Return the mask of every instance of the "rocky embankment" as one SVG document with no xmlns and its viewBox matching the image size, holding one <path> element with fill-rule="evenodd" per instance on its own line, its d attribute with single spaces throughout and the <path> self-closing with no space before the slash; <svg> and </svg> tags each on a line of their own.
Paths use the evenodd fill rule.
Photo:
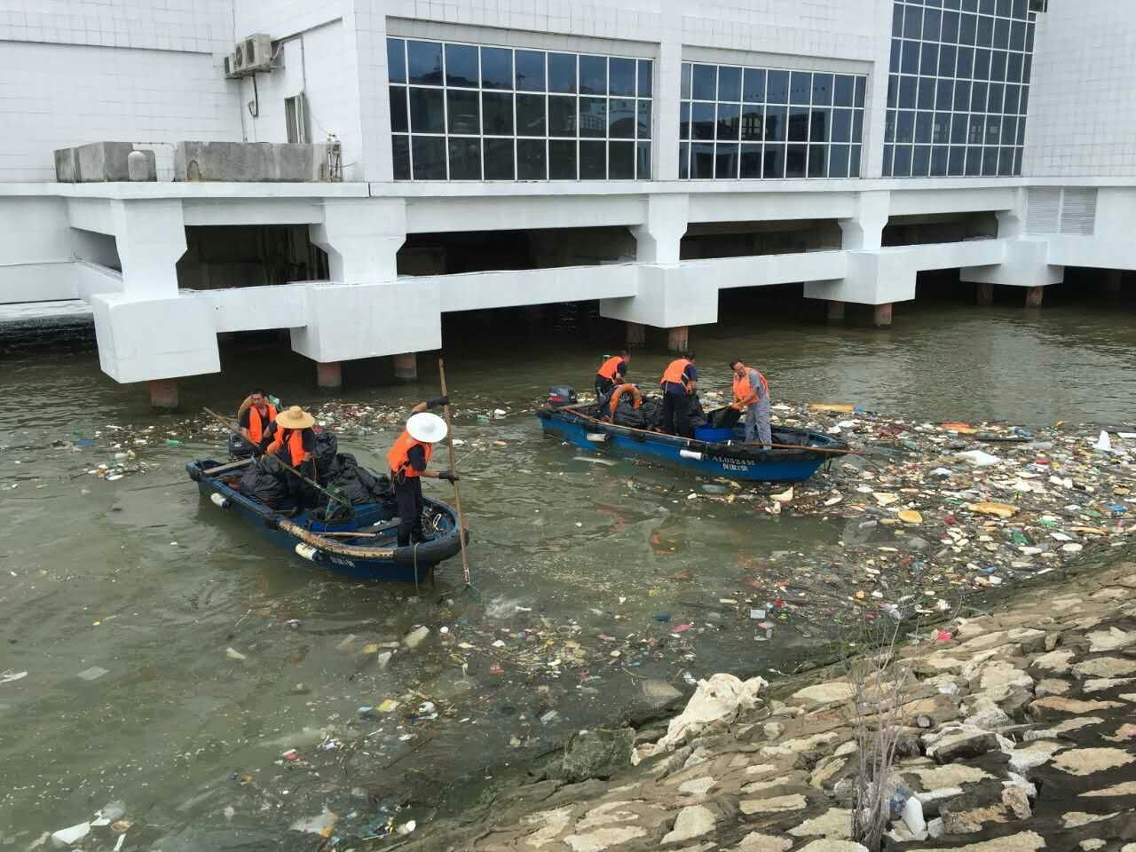
<svg viewBox="0 0 1136 852">
<path fill-rule="evenodd" d="M 977 852 L 1032 852 L 1037 849 L 1136 852 L 1136 563 L 1127 561 L 1004 600 L 995 613 L 939 626 L 900 650 L 897 664 L 906 676 L 899 701 L 889 689 L 878 690 L 870 709 L 899 724 L 896 758 L 885 788 L 892 812 L 883 846 L 903 850 L 954 848 Z M 575 771 L 498 792 L 490 807 L 470 811 L 466 822 L 435 823 L 400 849 L 493 852 L 639 852 L 643 850 L 771 852 L 855 852 L 864 848 L 850 839 L 851 809 L 859 766 L 857 755 L 866 717 L 869 729 L 881 717 L 856 711 L 854 665 L 767 686 L 759 679 L 744 682 L 723 674 L 706 681 L 666 731 L 579 734 L 564 756 L 569 766 L 587 742 L 617 744 L 617 759 L 610 778 L 571 782 Z"/>
</svg>

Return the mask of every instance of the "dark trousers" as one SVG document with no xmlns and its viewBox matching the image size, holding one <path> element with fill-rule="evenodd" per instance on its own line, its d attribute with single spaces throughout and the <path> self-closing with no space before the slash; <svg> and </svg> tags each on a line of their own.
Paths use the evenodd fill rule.
<svg viewBox="0 0 1136 852">
<path fill-rule="evenodd" d="M 409 545 L 412 540 L 421 541 L 425 535 L 422 526 L 423 498 L 420 477 L 408 477 L 400 482 L 398 476 L 392 476 L 400 521 L 397 533 L 397 542 L 400 547 Z"/>
<path fill-rule="evenodd" d="M 597 374 L 595 380 L 595 388 L 597 397 L 597 401 L 601 401 L 606 397 L 610 396 L 615 386 L 613 381 Z"/>
<path fill-rule="evenodd" d="M 662 426 L 664 430 L 676 435 L 691 438 L 694 434 L 688 414 L 689 402 L 686 393 L 676 393 L 668 391 L 664 393 L 662 411 Z"/>
<path fill-rule="evenodd" d="M 293 473 L 286 471 L 282 471 L 288 483 L 289 494 L 297 510 L 302 510 L 316 505 L 316 492 L 305 482 Z M 314 460 L 294 466 L 297 471 L 311 479 L 315 480 Z"/>
</svg>

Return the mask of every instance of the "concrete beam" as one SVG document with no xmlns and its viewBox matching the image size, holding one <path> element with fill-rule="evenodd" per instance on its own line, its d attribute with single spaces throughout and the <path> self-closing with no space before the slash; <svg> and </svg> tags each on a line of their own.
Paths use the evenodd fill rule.
<svg viewBox="0 0 1136 852">
<path fill-rule="evenodd" d="M 560 267 L 535 270 L 486 272 L 430 276 L 403 277 L 398 281 L 433 286 L 440 292 L 440 309 L 445 312 L 500 308 L 606 298 L 633 296 L 638 293 L 639 267 L 634 264 L 611 264 L 586 267 Z"/>
<path fill-rule="evenodd" d="M 128 383 L 220 372 L 220 360 L 215 331 L 208 301 L 202 299 L 158 298 L 140 301 L 123 294 L 105 293 L 93 296 L 90 301 L 94 316 L 101 370 L 119 383 Z"/>
<path fill-rule="evenodd" d="M 184 225 L 189 226 L 209 226 L 288 225 L 317 224 L 323 221 L 324 205 L 320 199 L 276 198 L 246 199 L 188 199 L 183 202 Z"/>
<path fill-rule="evenodd" d="M 848 218 L 857 214 L 857 192 L 835 192 L 815 193 L 803 191 L 798 192 L 773 192 L 690 194 L 688 220 L 692 223 L 735 221 L 786 221 L 790 220 Z"/>
<path fill-rule="evenodd" d="M 443 197 L 419 198 L 411 197 L 406 200 L 406 229 L 408 233 L 429 233 L 512 230 L 539 228 L 566 228 L 616 226 L 632 226 L 645 222 L 647 217 L 647 197 L 639 195 L 587 196 L 570 196 L 550 195 L 534 197 L 464 197 L 459 199 Z"/>
</svg>

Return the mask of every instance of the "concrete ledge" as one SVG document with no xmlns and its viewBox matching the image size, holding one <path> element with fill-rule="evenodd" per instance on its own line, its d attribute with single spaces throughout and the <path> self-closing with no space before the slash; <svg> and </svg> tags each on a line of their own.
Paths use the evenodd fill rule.
<svg viewBox="0 0 1136 852">
<path fill-rule="evenodd" d="M 1136 270 L 1136 241 L 1120 242 L 1098 239 L 1094 237 L 1052 236 L 1044 238 L 1048 243 L 1048 261 L 1052 264 L 1066 266 L 1078 266 L 1115 269 Z"/>
<path fill-rule="evenodd" d="M 492 272 L 401 278 L 400 282 L 428 283 L 438 288 L 441 312 L 449 312 L 545 304 L 558 302 L 632 296 L 638 292 L 639 266 L 635 264 L 613 264 L 599 266 Z"/>
<path fill-rule="evenodd" d="M 0 265 L 0 304 L 37 302 L 72 299 L 78 298 L 81 294 L 77 291 L 70 261 L 60 261 Z"/>
<path fill-rule="evenodd" d="M 307 282 L 294 284 L 236 288 L 208 291 L 181 290 L 181 298 L 200 300 L 208 304 L 215 332 L 227 332 L 295 328 L 306 326 Z"/>
</svg>

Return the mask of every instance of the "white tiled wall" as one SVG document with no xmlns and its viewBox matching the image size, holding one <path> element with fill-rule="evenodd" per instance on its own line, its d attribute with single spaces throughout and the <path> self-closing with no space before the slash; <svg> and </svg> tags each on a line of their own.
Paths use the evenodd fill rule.
<svg viewBox="0 0 1136 852">
<path fill-rule="evenodd" d="M 1136 78 L 1136 3 L 1129 0 L 1051 0 L 1048 12 L 1039 15 L 1032 76 L 1023 171 L 1026 176 L 1136 176 L 1136 112 L 1131 105 Z"/>
</svg>

